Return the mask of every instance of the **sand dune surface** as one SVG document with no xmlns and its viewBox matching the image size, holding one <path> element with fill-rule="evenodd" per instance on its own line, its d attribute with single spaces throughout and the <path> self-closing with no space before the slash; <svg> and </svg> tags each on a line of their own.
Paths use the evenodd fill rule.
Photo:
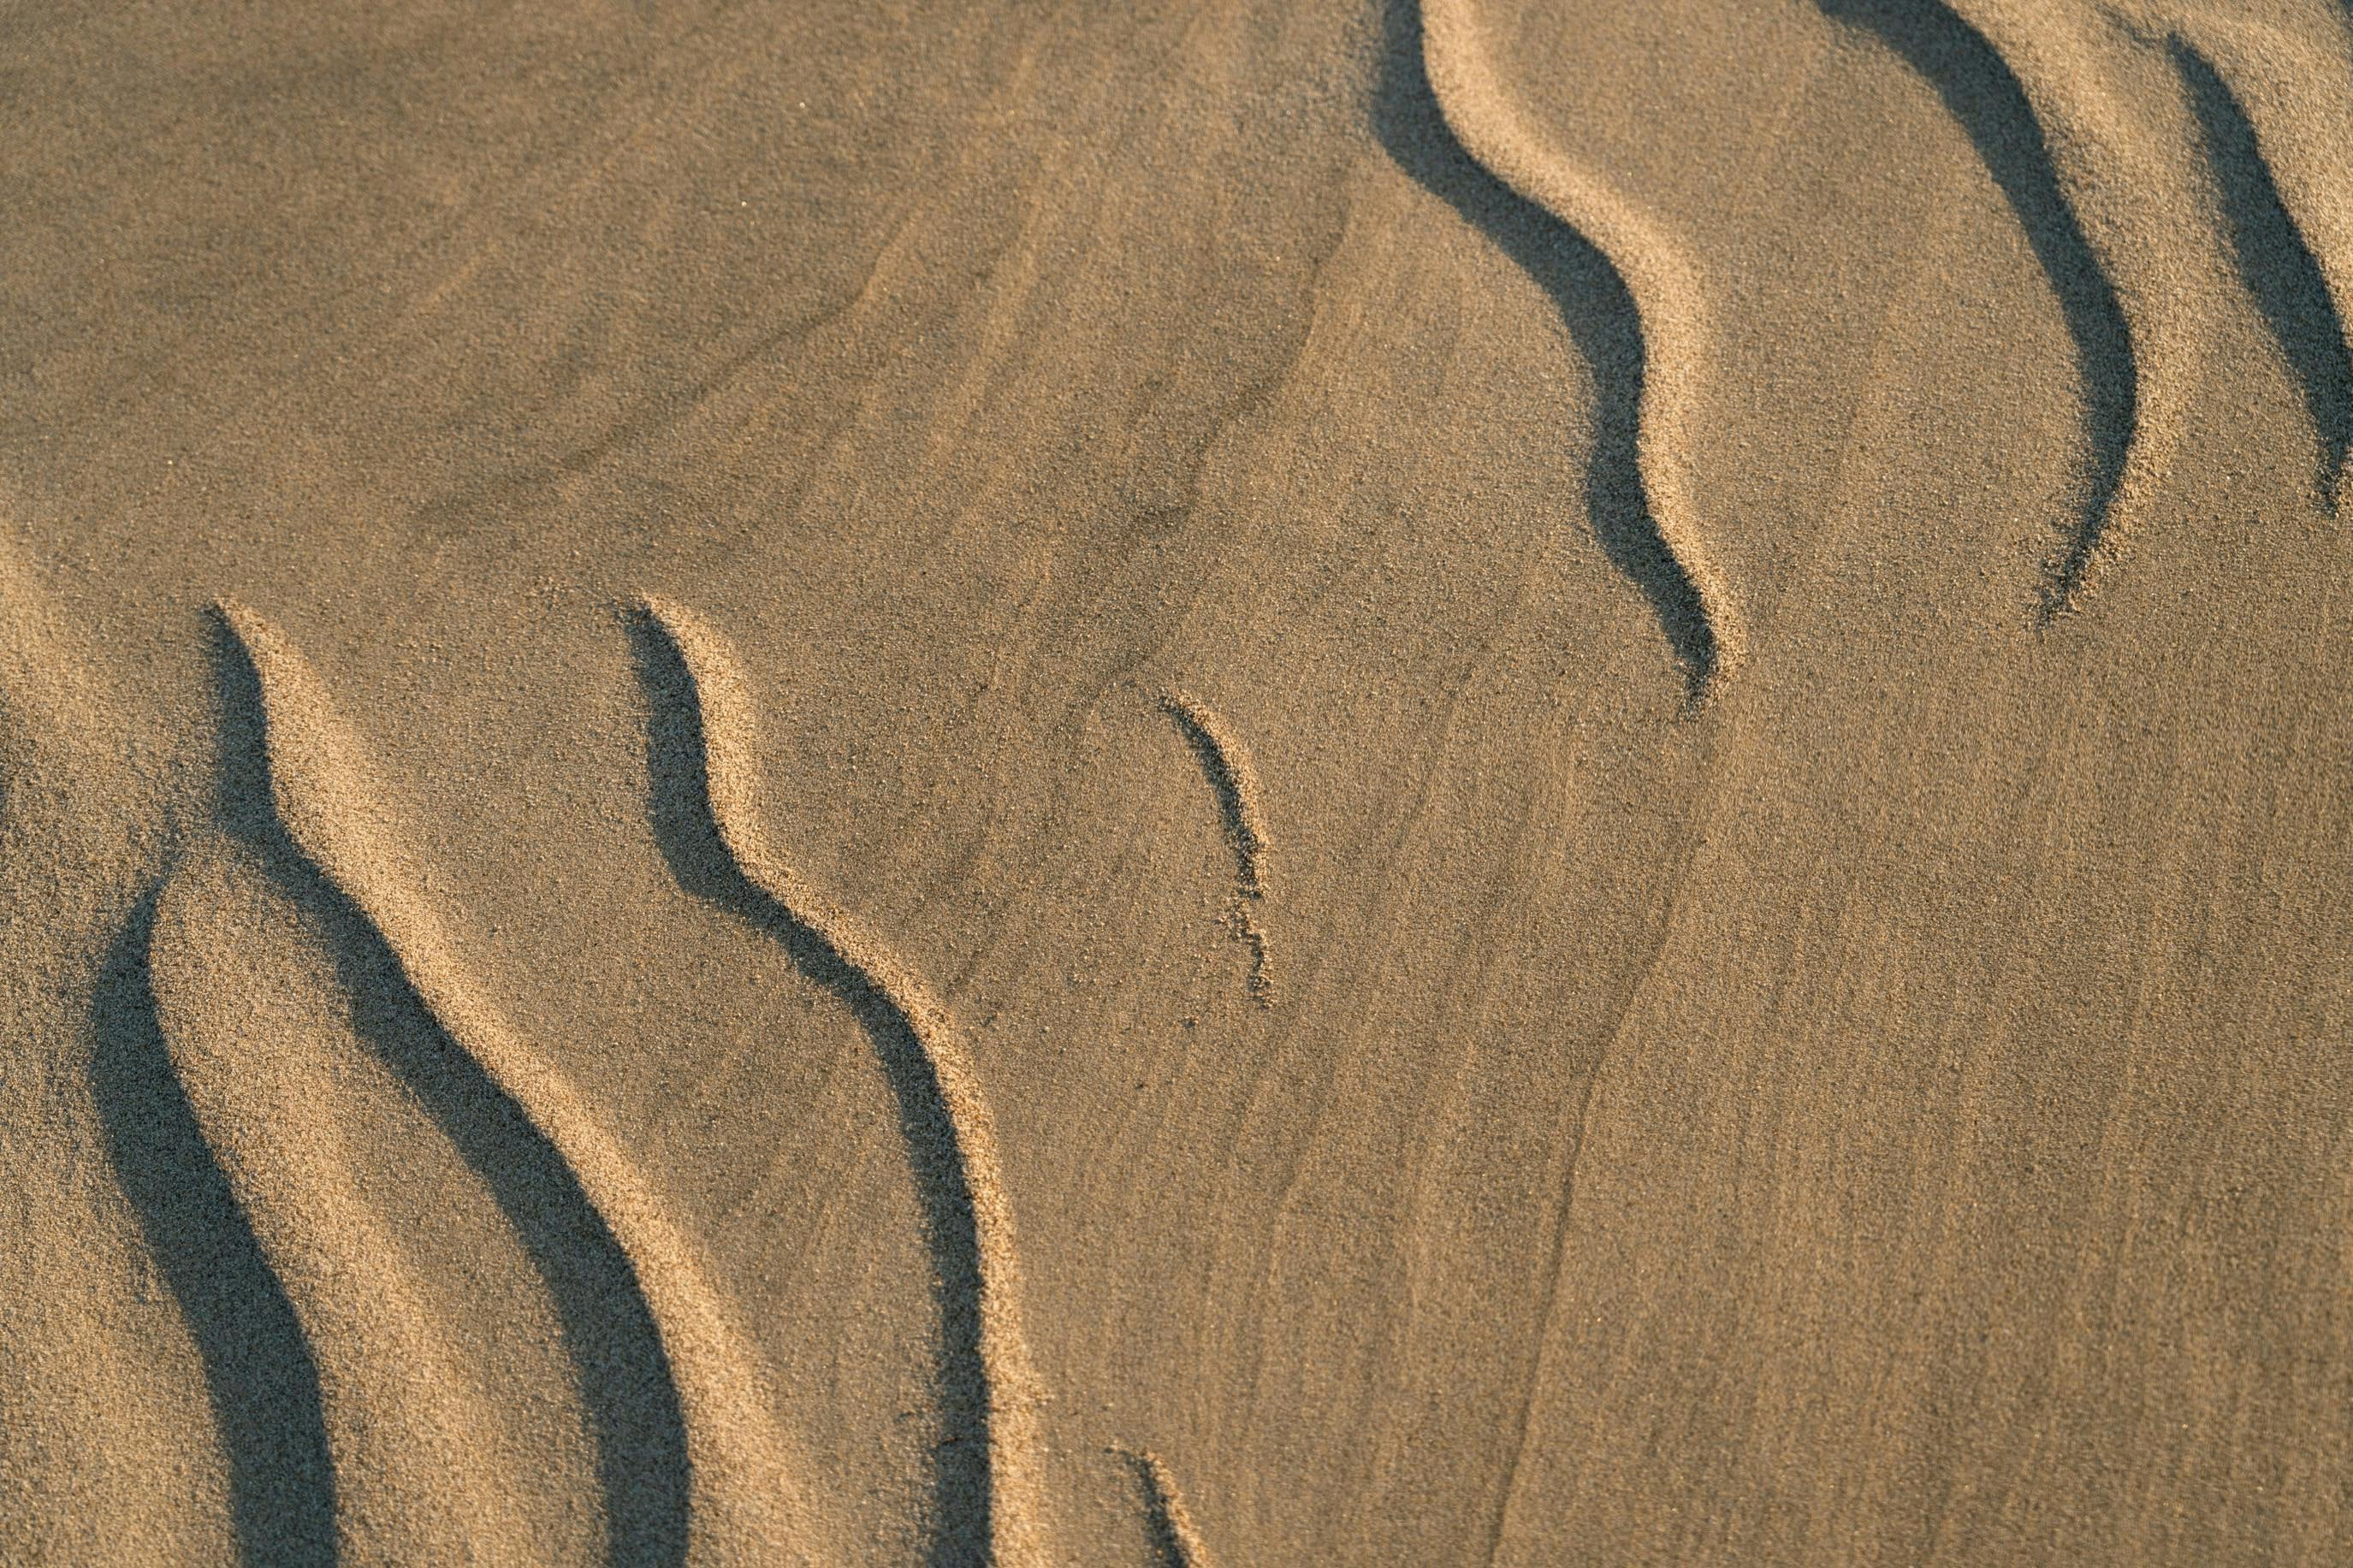
<svg viewBox="0 0 2353 1568">
<path fill-rule="evenodd" d="M 1134 5 L 11 7 L 0 94 L 0 1563 L 2341 1563 L 2353 1540 L 2353 562 L 2345 513 L 2353 404 L 2353 11 L 2334 0 L 1148 0 L 1138 6 Z"/>
</svg>

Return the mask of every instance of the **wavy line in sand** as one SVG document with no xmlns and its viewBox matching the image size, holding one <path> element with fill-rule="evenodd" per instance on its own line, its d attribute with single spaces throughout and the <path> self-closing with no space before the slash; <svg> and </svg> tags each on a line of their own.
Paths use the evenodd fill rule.
<svg viewBox="0 0 2353 1568">
<path fill-rule="evenodd" d="M 2353 345 L 2348 345 L 2347 321 L 2353 319 L 2353 204 L 2342 170 L 2342 150 L 2353 145 L 2353 79 L 2328 56 L 2281 30 L 2200 11 L 2178 18 L 2167 38 L 2197 113 L 2242 278 L 2300 385 L 2318 446 L 2316 490 L 2331 511 L 2340 508 L 2348 448 L 2353 447 Z"/>
<path fill-rule="evenodd" d="M 137 906 L 111 945 L 92 1009 L 95 1044 L 88 1071 L 117 1177 L 137 1214 L 148 1248 L 197 1350 L 214 1424 L 227 1468 L 231 1525 L 244 1562 L 332 1564 L 336 1559 L 337 1490 L 317 1357 L 189 1093 L 187 1077 L 174 1060 L 154 993 L 153 941 L 163 889 L 159 884 Z"/>
<path fill-rule="evenodd" d="M 2048 567 L 2038 619 L 2045 626 L 2082 605 L 2101 563 L 2114 557 L 2139 514 L 2152 506 L 2189 423 L 2211 305 L 2228 285 L 2216 253 L 2173 218 L 2202 208 L 2200 174 L 2178 139 L 2136 109 L 2114 83 L 2126 73 L 2125 41 L 2098 21 L 2043 0 L 1934 0 L 1984 43 L 2031 108 L 2031 131 L 2044 147 L 2067 209 L 2115 300 L 2126 333 L 2105 364 L 2086 357 L 2095 422 L 2103 416 L 2099 383 L 2129 384 L 2131 399 L 2121 406 L 2125 441 L 2113 464 L 2097 466 L 2082 520 Z M 1996 158 L 1980 138 L 1980 154 Z"/>
<path fill-rule="evenodd" d="M 1705 551 L 1688 466 L 1711 335 L 1705 294 L 1698 268 L 1652 219 L 1626 198 L 1565 158 L 1514 107 L 1489 59 L 1487 44 L 1473 0 L 1423 0 L 1422 65 L 1442 121 L 1470 156 L 1514 194 L 1546 212 L 1597 250 L 1622 284 L 1637 319 L 1640 357 L 1635 460 L 1648 525 L 1656 536 L 1666 581 L 1643 583 L 1685 672 L 1690 704 L 1695 708 L 1714 692 L 1745 650 L 1731 595 Z"/>
<path fill-rule="evenodd" d="M 765 1373 L 691 1244 L 671 1224 L 657 1195 L 566 1079 L 542 1062 L 467 978 L 436 915 L 413 891 L 394 837 L 369 785 L 372 773 L 307 661 L 281 634 L 250 609 L 223 601 L 217 613 L 249 669 L 258 695 L 269 803 L 288 840 L 322 882 L 379 933 L 401 979 L 451 1040 L 554 1151 L 626 1259 L 655 1325 L 683 1415 L 690 1477 L 687 1553 L 699 1562 L 754 1563 L 821 1554 L 811 1550 Z"/>
<path fill-rule="evenodd" d="M 1274 997 L 1267 935 L 1252 912 L 1269 892 L 1269 839 L 1261 807 L 1262 791 L 1244 747 L 1219 716 L 1205 704 L 1177 690 L 1164 692 L 1159 702 L 1195 754 L 1217 800 L 1223 829 L 1237 860 L 1235 889 L 1229 908 L 1229 923 L 1251 953 L 1250 991 L 1262 1006 L 1271 1006 Z"/>
<path fill-rule="evenodd" d="M 1212 1568 L 1213 1561 L 1165 1462 L 1150 1449 L 1113 1448 L 1133 1468 L 1145 1504 L 1146 1527 L 1161 1568 Z"/>
<path fill-rule="evenodd" d="M 685 606 L 650 595 L 635 605 L 637 626 L 652 637 L 639 647 L 654 714 L 649 741 L 659 833 L 682 879 L 772 930 L 805 973 L 845 1001 L 871 1037 L 898 1100 L 937 1268 L 944 1331 L 943 1375 L 949 1428 L 940 1451 L 941 1535 L 934 1559 L 1029 1564 L 1045 1561 L 1047 1531 L 1038 1390 L 1019 1319 L 1019 1263 L 992 1118 L 968 1051 L 946 1010 L 915 974 L 797 873 L 770 843 L 760 811 L 755 708 L 731 647 Z M 711 837 L 708 854 L 686 840 Z"/>
<path fill-rule="evenodd" d="M 302 1345 L 317 1370 L 323 1426 L 332 1467 L 335 1554 L 358 1562 L 518 1560 L 513 1520 L 482 1458 L 499 1450 L 471 1376 L 433 1314 L 396 1237 L 352 1175 L 334 1070 L 313 1052 L 272 1049 L 274 1042 L 322 1016 L 331 977 L 306 973 L 291 910 L 252 856 L 215 840 L 194 847 L 164 884 L 143 960 L 159 1033 L 198 1127 L 293 1312 Z"/>
</svg>

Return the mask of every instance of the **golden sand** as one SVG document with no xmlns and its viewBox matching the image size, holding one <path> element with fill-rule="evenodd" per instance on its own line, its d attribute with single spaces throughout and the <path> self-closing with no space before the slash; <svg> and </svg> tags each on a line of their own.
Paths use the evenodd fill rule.
<svg viewBox="0 0 2353 1568">
<path fill-rule="evenodd" d="M 2340 510 L 2353 436 L 2353 10 L 2334 0 L 1466 0 L 877 6 L 17 8 L 0 72 L 0 1563 L 2337 1563 L 2353 1555 L 2353 549 Z"/>
</svg>

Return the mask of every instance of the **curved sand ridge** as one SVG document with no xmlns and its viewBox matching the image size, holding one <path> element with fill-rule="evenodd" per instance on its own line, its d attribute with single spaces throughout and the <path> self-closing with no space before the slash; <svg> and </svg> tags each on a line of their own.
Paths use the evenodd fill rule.
<svg viewBox="0 0 2353 1568">
<path fill-rule="evenodd" d="M 2046 571 L 2039 618 L 2046 625 L 2083 604 L 2099 563 L 2114 555 L 2140 511 L 2151 505 L 2186 427 L 2206 338 L 2207 304 L 2226 286 L 2218 254 L 2181 220 L 2202 206 L 2200 177 L 2182 139 L 2147 121 L 2115 85 L 2125 40 L 2043 0 L 1934 0 L 1983 38 L 2015 80 L 2031 108 L 2057 183 L 2124 325 L 2115 340 L 2075 332 L 2092 409 L 2094 468 L 2083 513 Z"/>
<path fill-rule="evenodd" d="M 2149 503 L 2186 429 L 2214 303 L 2230 283 L 2214 235 L 2231 231 L 2241 271 L 2299 382 L 2315 426 L 2320 500 L 2334 509 L 2353 431 L 2353 397 L 2344 323 L 2353 291 L 2353 211 L 2327 152 L 2353 134 L 2353 90 L 2323 49 L 2275 28 L 2198 9 L 2109 6 L 2109 25 L 2031 0 L 1935 0 L 1913 8 L 1883 0 L 1819 0 L 1826 13 L 1872 28 L 1927 77 L 1957 114 L 2026 229 L 2066 317 L 2084 374 L 2091 457 L 2082 511 L 2046 570 L 2039 617 L 2045 625 L 2084 602 L 2097 567 L 2124 543 L 2135 515 Z M 2189 89 L 2198 131 L 2154 120 L 2118 86 L 2128 50 L 2167 43 Z"/>
<path fill-rule="evenodd" d="M 1237 859 L 1236 882 L 1229 910 L 1229 921 L 1251 955 L 1250 990 L 1261 1005 L 1272 1005 L 1273 991 L 1267 934 L 1252 911 L 1268 893 L 1270 841 L 1261 805 L 1262 791 L 1245 749 L 1225 722 L 1210 708 L 1182 692 L 1164 692 L 1160 706 L 1170 715 L 1197 758 L 1218 802 L 1223 829 Z"/>
<path fill-rule="evenodd" d="M 694 1254 L 620 1149 L 565 1079 L 541 1062 L 464 976 L 436 916 L 407 885 L 387 826 L 364 788 L 371 773 L 341 725 L 318 679 L 300 653 L 273 627 L 248 609 L 224 602 L 220 615 L 251 666 L 260 694 L 270 804 L 292 847 L 378 931 L 417 998 L 558 1154 L 625 1256 L 654 1320 L 684 1416 L 691 1479 L 687 1556 L 695 1562 L 749 1564 L 824 1556 L 811 1549 L 760 1363 Z M 332 1172 L 311 1171 L 307 1190 L 333 1194 Z M 400 1357 L 431 1354 L 429 1344 L 384 1347 Z M 453 1427 L 427 1447 L 463 1446 L 463 1434 Z M 433 1418 L 447 1428 L 461 1417 L 447 1411 Z M 343 1267 L 322 1254 L 322 1268 Z"/>
<path fill-rule="evenodd" d="M 147 1000 L 195 1122 L 299 1322 L 300 1347 L 313 1367 L 320 1421 L 338 1485 L 331 1485 L 337 1557 L 362 1563 L 441 1561 L 525 1562 L 529 1553 L 497 1484 L 499 1439 L 476 1382 L 442 1331 L 395 1237 L 353 1177 L 335 1074 L 312 1053 L 276 1046 L 319 1026 L 332 983 L 298 945 L 295 919 L 251 857 L 216 840 L 197 845 L 174 868 L 159 893 L 142 953 Z M 261 983 L 224 985 L 219 955 L 235 952 Z"/>
<path fill-rule="evenodd" d="M 1213 1561 L 1165 1462 L 1152 1450 L 1117 1450 L 1134 1469 L 1145 1503 L 1146 1525 L 1161 1568 L 1212 1568 Z"/>
<path fill-rule="evenodd" d="M 2353 438 L 2353 344 L 2348 344 L 2347 321 L 2353 319 L 2353 194 L 2348 188 L 2340 150 L 2353 144 L 2353 74 L 2326 49 L 2279 28 L 2199 7 L 2174 14 L 2165 26 L 2203 120 L 2224 204 L 2242 250 L 2242 269 L 2301 383 L 2320 451 L 2316 490 L 2330 510 L 2341 508 L 2344 471 Z"/>
<path fill-rule="evenodd" d="M 1508 187 L 1584 237 L 1620 276 L 1638 314 L 1644 363 L 1636 458 L 1651 523 L 1696 603 L 1698 626 L 1673 638 L 1694 706 L 1711 695 L 1744 649 L 1729 591 L 1704 552 L 1687 466 L 1710 339 L 1704 290 L 1697 268 L 1651 218 L 1627 199 L 1559 155 L 1521 116 L 1498 87 L 1473 0 L 1424 0 L 1423 21 L 1424 68 L 1444 121 L 1467 152 Z"/>
<path fill-rule="evenodd" d="M 1025 1564 L 1047 1560 L 1038 1385 L 1029 1361 L 1018 1304 L 1020 1275 L 1011 1208 L 1003 1184 L 992 1117 L 968 1054 L 950 1016 L 918 977 L 798 875 L 772 846 L 761 818 L 755 708 L 727 641 L 682 605 L 649 595 L 635 606 L 685 677 L 672 698 L 688 707 L 688 789 L 700 785 L 702 809 L 733 871 L 760 899 L 799 963 L 851 1005 L 871 1036 L 899 1098 L 938 1262 L 947 1342 L 944 1361 L 953 1449 L 984 1435 L 985 1476 L 944 1475 L 942 1549 L 954 1559 Z"/>
<path fill-rule="evenodd" d="M 269 1373 L 228 1388 L 208 1352 L 246 1333 L 235 1258 L 221 1258 L 201 1277 L 154 1265 L 157 1235 L 202 1214 L 216 1192 L 196 1190 L 168 1136 L 153 1137 L 152 1100 L 111 1070 L 126 1052 L 113 1013 L 116 933 L 152 885 L 171 805 L 172 762 L 159 725 L 110 680 L 79 619 L 47 592 L 0 494 L 0 1012 L 8 1021 L 0 1056 L 0 1563 L 214 1561 L 234 1553 L 237 1536 L 263 1520 L 281 1526 L 290 1561 L 301 1560 L 301 1508 L 273 1509 L 286 1490 L 245 1465 L 226 1433 L 257 1430 L 247 1394 Z M 301 1448 L 301 1435 L 278 1429 L 266 1435 L 280 1456 Z"/>
</svg>

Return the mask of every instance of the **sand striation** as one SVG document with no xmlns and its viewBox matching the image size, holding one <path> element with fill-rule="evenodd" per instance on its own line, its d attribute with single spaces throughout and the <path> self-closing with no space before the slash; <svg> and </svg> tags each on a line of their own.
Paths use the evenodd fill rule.
<svg viewBox="0 0 2353 1568">
<path fill-rule="evenodd" d="M 940 1384 L 949 1422 L 940 1457 L 938 1553 L 946 1560 L 1025 1564 L 1050 1561 L 1037 1406 L 1041 1397 L 1023 1333 L 1019 1306 L 1021 1270 L 1010 1204 L 1003 1184 L 993 1118 L 969 1053 L 948 1013 L 916 975 L 801 878 L 772 846 L 762 809 L 756 722 L 749 689 L 727 643 L 687 607 L 650 595 L 637 605 L 646 676 L 658 712 L 651 731 L 658 829 L 673 841 L 700 830 L 724 858 L 723 868 L 681 843 L 672 858 L 702 889 L 727 890 L 784 941 L 806 972 L 843 999 L 869 1032 L 899 1100 L 902 1128 L 923 1192 L 938 1274 L 944 1346 Z"/>
</svg>

